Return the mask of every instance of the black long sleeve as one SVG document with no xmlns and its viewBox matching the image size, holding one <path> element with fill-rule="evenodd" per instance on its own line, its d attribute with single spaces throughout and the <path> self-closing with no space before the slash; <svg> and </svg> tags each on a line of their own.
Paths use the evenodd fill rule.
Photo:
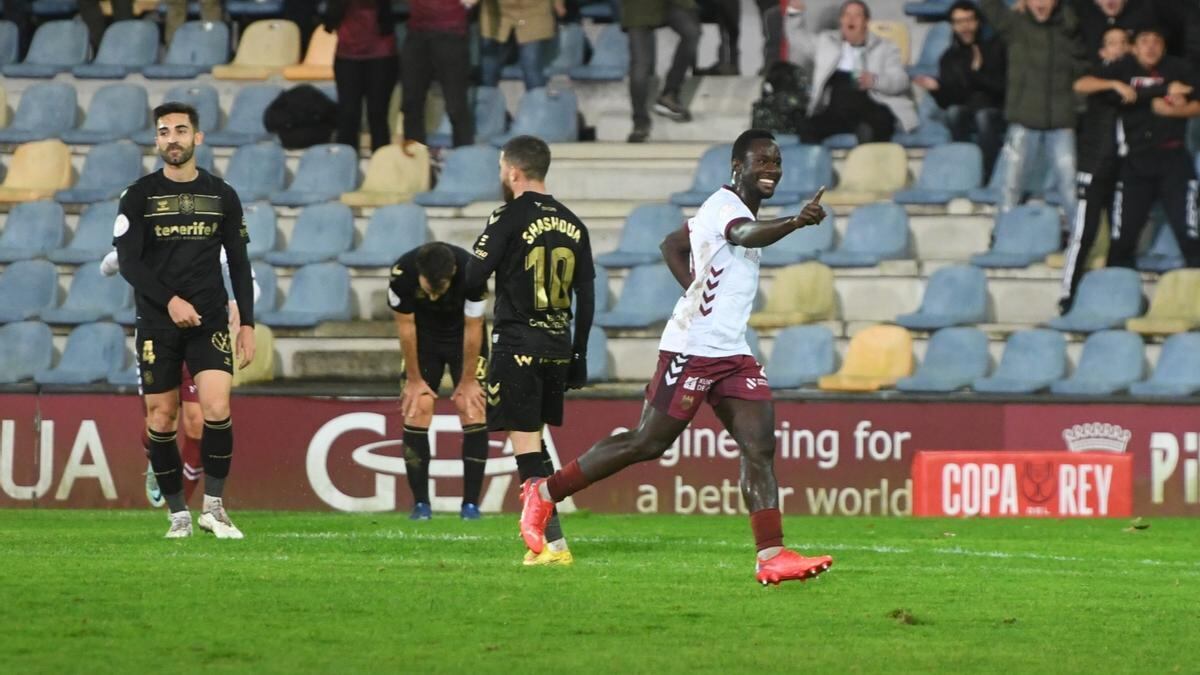
<svg viewBox="0 0 1200 675">
<path fill-rule="evenodd" d="M 136 292 L 148 298 L 165 309 L 176 292 L 164 284 L 143 258 L 147 238 L 146 224 L 143 214 L 145 197 L 135 184 L 125 191 L 121 197 L 118 215 L 114 225 L 114 243 L 118 254 L 119 268 L 121 274 Z"/>
<path fill-rule="evenodd" d="M 254 327 L 254 282 L 247 250 L 248 232 L 243 219 L 243 210 L 236 192 L 230 189 L 225 197 L 228 203 L 223 226 L 223 244 L 227 257 L 231 282 L 240 317 L 241 325 Z"/>
<path fill-rule="evenodd" d="M 576 300 L 576 308 L 574 317 L 575 329 L 573 344 L 573 353 L 581 355 L 587 355 L 588 339 L 594 318 L 595 300 L 594 284 L 590 282 L 579 285 L 575 288 Z"/>
</svg>

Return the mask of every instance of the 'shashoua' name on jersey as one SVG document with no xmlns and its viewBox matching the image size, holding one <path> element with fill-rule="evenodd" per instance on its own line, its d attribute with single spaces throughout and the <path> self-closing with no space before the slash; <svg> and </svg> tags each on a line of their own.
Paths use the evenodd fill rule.
<svg viewBox="0 0 1200 675">
<path fill-rule="evenodd" d="M 547 216 L 530 223 L 522 235 L 523 241 L 528 245 L 532 245 L 537 237 L 548 232 L 557 232 L 567 235 L 577 243 L 581 241 L 582 234 L 580 228 L 574 223 L 555 216 Z"/>
</svg>

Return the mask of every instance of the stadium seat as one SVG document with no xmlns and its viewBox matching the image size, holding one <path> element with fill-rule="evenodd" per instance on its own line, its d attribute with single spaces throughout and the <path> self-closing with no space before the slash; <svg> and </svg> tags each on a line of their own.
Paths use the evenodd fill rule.
<svg viewBox="0 0 1200 675">
<path fill-rule="evenodd" d="M 127 355 L 124 330 L 117 324 L 109 322 L 99 322 L 80 325 L 71 331 L 58 366 L 52 369 L 41 369 L 32 377 L 37 384 L 81 385 L 106 380 L 111 375 L 124 370 Z"/>
<path fill-rule="evenodd" d="M 230 35 L 229 28 L 224 22 L 200 21 L 188 21 L 175 31 L 162 64 L 147 65 L 142 72 L 143 76 L 149 79 L 171 79 L 188 80 L 211 71 L 213 67 L 228 62 L 230 47 Z"/>
<path fill-rule="evenodd" d="M 253 261 L 252 266 L 254 278 L 260 289 L 259 297 L 255 302 L 255 313 L 256 317 L 275 310 L 277 305 L 278 283 L 277 277 L 274 267 L 264 261 Z"/>
<path fill-rule="evenodd" d="M 856 147 L 848 153 L 837 189 L 827 192 L 823 201 L 832 204 L 863 204 L 884 199 L 890 199 L 891 195 L 905 186 L 908 179 L 907 156 L 903 147 L 894 143 L 867 143 Z"/>
<path fill-rule="evenodd" d="M 8 126 L 10 119 L 10 108 L 8 104 L 8 95 L 2 83 L 0 83 L 0 130 Z M 2 177 L 2 172 L 0 172 L 0 177 Z"/>
<path fill-rule="evenodd" d="M 619 81 L 624 80 L 629 70 L 629 43 L 628 36 L 620 26 L 616 23 L 603 27 L 596 39 L 591 60 L 585 65 L 568 68 L 568 75 L 572 80 L 593 81 Z"/>
<path fill-rule="evenodd" d="M 84 79 L 121 79 L 154 63 L 158 55 L 159 37 L 157 24 L 144 20 L 132 19 L 114 22 L 105 31 L 93 62 L 76 66 L 72 70 L 74 77 Z"/>
<path fill-rule="evenodd" d="M 390 267 L 402 254 L 430 240 L 425 210 L 419 206 L 411 204 L 395 204 L 376 209 L 369 220 L 361 243 L 357 249 L 338 255 L 338 262 L 351 267 Z"/>
<path fill-rule="evenodd" d="M 54 199 L 61 203 L 88 204 L 117 198 L 127 187 L 144 175 L 142 163 L 142 151 L 136 144 L 126 140 L 93 146 L 87 156 L 78 180 L 72 188 L 56 192 Z"/>
<path fill-rule="evenodd" d="M 990 361 L 987 336 L 981 331 L 973 327 L 951 327 L 939 330 L 931 336 L 924 359 L 913 376 L 900 379 L 895 386 L 898 390 L 908 392 L 926 392 L 947 393 L 970 387 L 973 382 L 987 374 Z"/>
<path fill-rule="evenodd" d="M 295 81 L 328 81 L 334 79 L 333 64 L 337 46 L 337 33 L 328 31 L 322 26 L 316 28 L 309 39 L 308 47 L 302 62 L 298 64 L 288 66 L 283 69 L 283 77 L 288 80 Z"/>
<path fill-rule="evenodd" d="M 1050 204 L 1056 204 L 1058 200 L 1055 187 L 1057 183 L 1056 174 L 1048 168 L 1043 160 L 1033 165 L 1023 178 L 1022 193 L 1027 196 L 1043 198 Z M 1001 198 L 1003 185 L 1008 172 L 1008 167 L 1005 153 L 1001 152 L 997 158 L 988 185 L 970 190 L 967 196 L 973 203 L 993 205 L 998 204 Z"/>
<path fill-rule="evenodd" d="M 89 51 L 89 40 L 86 26 L 81 22 L 68 19 L 49 21 L 39 26 L 34 35 L 24 61 L 7 65 L 0 70 L 6 78 L 52 78 L 57 75 L 85 62 Z"/>
<path fill-rule="evenodd" d="M 588 334 L 587 377 L 589 383 L 601 383 L 611 380 L 607 347 L 607 337 L 603 329 L 597 326 L 593 326 Z"/>
<path fill-rule="evenodd" d="M 832 159 L 828 150 L 822 146 L 810 145 L 786 145 L 781 149 L 783 174 L 772 197 L 762 203 L 769 205 L 791 204 L 809 201 L 822 186 L 832 189 L 833 185 Z M 726 173 L 728 174 L 729 164 L 725 163 Z"/>
<path fill-rule="evenodd" d="M 417 194 L 412 201 L 425 207 L 461 207 L 477 201 L 494 201 L 502 198 L 498 175 L 499 149 L 489 145 L 475 145 L 457 148 L 447 159 L 439 180 L 433 190 Z"/>
<path fill-rule="evenodd" d="M 112 248 L 114 223 L 118 210 L 118 201 L 114 200 L 90 204 L 82 213 L 75 228 L 75 234 L 67 246 L 50 252 L 46 257 L 52 262 L 59 264 L 71 264 L 76 265 L 100 261 Z"/>
<path fill-rule="evenodd" d="M 1158 279 L 1148 311 L 1144 316 L 1128 319 L 1125 324 L 1127 330 L 1146 335 L 1165 335 L 1190 331 L 1200 326 L 1200 269 L 1179 269 L 1168 272 Z"/>
<path fill-rule="evenodd" d="M 621 232 L 621 236 L 616 250 L 596 257 L 596 264 L 607 267 L 628 267 L 661 261 L 662 256 L 659 247 L 666 236 L 680 228 L 686 220 L 680 207 L 669 204 L 642 204 L 634 208 L 626 220 Z"/>
<path fill-rule="evenodd" d="M 664 263 L 634 266 L 626 277 L 621 294 L 611 312 L 598 312 L 595 318 L 595 325 L 605 328 L 645 328 L 668 319 L 673 311 L 676 302 L 683 292 L 680 286 Z"/>
<path fill-rule="evenodd" d="M 1025 204 L 996 215 L 991 247 L 987 252 L 972 256 L 971 264 L 979 267 L 990 268 L 1024 268 L 1042 261 L 1050 254 L 1060 249 L 1059 210 L 1055 207 L 1037 204 Z"/>
<path fill-rule="evenodd" d="M 1132 384 L 1142 379 L 1144 371 L 1144 345 L 1141 337 L 1133 333 L 1119 330 L 1108 330 L 1094 333 L 1087 338 L 1077 367 L 1071 376 L 1052 383 L 1050 392 L 1062 395 L 1112 395 L 1126 389 Z"/>
<path fill-rule="evenodd" d="M 1140 315 L 1145 310 L 1140 274 L 1134 270 L 1123 268 L 1108 268 L 1089 271 L 1082 278 L 1072 308 L 1064 315 L 1050 320 L 1047 325 L 1058 330 L 1086 333 L 1124 326 L 1127 320 Z"/>
<path fill-rule="evenodd" d="M 286 164 L 285 152 L 279 144 L 271 141 L 239 146 L 234 152 L 226 168 L 224 179 L 238 194 L 243 203 L 268 200 L 272 195 L 282 191 L 285 182 Z"/>
<path fill-rule="evenodd" d="M 574 142 L 579 140 L 578 105 L 576 94 L 571 89 L 553 89 L 549 87 L 541 87 L 525 92 L 520 101 L 509 131 L 492 139 L 491 143 L 499 147 L 512 138 L 521 135 L 535 135 L 548 143 L 565 142 Z"/>
<path fill-rule="evenodd" d="M 508 113 L 503 93 L 496 87 L 474 87 L 471 92 L 472 106 L 474 119 L 475 143 L 488 143 L 505 133 L 508 125 Z M 448 114 L 443 113 L 437 128 L 427 139 L 428 147 L 447 148 L 453 145 L 453 128 Z"/>
<path fill-rule="evenodd" d="M 911 42 L 907 24 L 902 21 L 872 20 L 868 22 L 868 29 L 875 35 L 896 45 L 900 51 L 902 64 L 907 66 L 911 61 Z"/>
<path fill-rule="evenodd" d="M 878 325 L 865 328 L 853 336 L 847 349 L 843 365 L 837 373 L 821 377 L 817 383 L 821 390 L 837 391 L 868 392 L 893 386 L 900 378 L 910 375 L 913 367 L 912 340 L 907 330 L 897 326 Z"/>
<path fill-rule="evenodd" d="M 75 126 L 77 114 L 77 102 L 75 89 L 68 84 L 55 82 L 33 84 L 25 89 L 9 126 L 0 130 L 0 143 L 13 144 L 44 140 L 58 137 Z"/>
<path fill-rule="evenodd" d="M 836 352 L 832 332 L 825 326 L 814 325 L 810 326 L 792 326 L 776 334 L 772 354 L 764 370 L 772 389 L 795 389 L 816 384 L 820 378 L 832 373 L 836 366 Z"/>
<path fill-rule="evenodd" d="M 93 96 L 82 126 L 62 133 L 62 141 L 72 144 L 99 144 L 133 137 L 143 132 L 151 123 L 149 119 L 149 102 L 146 90 L 138 84 L 115 83 L 101 87 Z"/>
<path fill-rule="evenodd" d="M 351 319 L 352 299 L 349 274 L 346 268 L 335 262 L 306 265 L 298 270 L 292 280 L 290 290 L 280 310 L 266 313 L 257 319 L 271 326 L 280 327 L 312 327 L 324 321 L 346 321 Z"/>
<path fill-rule="evenodd" d="M 1029 329 L 1013 333 L 1007 341 L 1000 363 L 992 376 L 977 379 L 973 384 L 974 391 L 986 393 L 1021 394 L 1031 394 L 1045 389 L 1065 375 L 1067 361 L 1063 334 L 1056 331 L 1043 329 Z"/>
<path fill-rule="evenodd" d="M 354 236 L 354 218 L 349 206 L 336 202 L 306 206 L 298 216 L 286 250 L 268 252 L 264 257 L 267 262 L 279 266 L 299 266 L 334 260 L 339 254 L 350 250 Z"/>
<path fill-rule="evenodd" d="M 341 201 L 348 205 L 358 207 L 375 207 L 408 202 L 417 194 L 428 190 L 430 185 L 430 161 L 428 147 L 418 143 L 409 143 L 404 146 L 392 143 L 381 147 L 374 152 L 368 162 L 364 180 L 359 189 L 341 194 Z"/>
<path fill-rule="evenodd" d="M 939 64 L 941 56 L 952 44 L 953 33 L 949 22 L 942 21 L 932 25 L 926 33 L 917 62 L 906 69 L 911 77 L 925 76 L 937 77 L 939 70 Z M 906 3 L 905 8 L 907 13 L 909 6 L 922 3 Z"/>
<path fill-rule="evenodd" d="M 19 32 L 16 24 L 10 21 L 0 21 L 0 67 L 18 62 L 19 56 Z"/>
<path fill-rule="evenodd" d="M 11 203 L 49 199 L 59 190 L 68 188 L 71 184 L 72 172 L 70 148 L 56 138 L 22 144 L 16 149 L 0 190 L 0 203 Z"/>
<path fill-rule="evenodd" d="M 135 358 L 131 365 L 123 370 L 113 372 L 108 376 L 107 381 L 110 385 L 117 387 L 127 387 L 131 388 L 136 387 L 140 384 L 140 379 L 139 364 Z"/>
<path fill-rule="evenodd" d="M 86 264 L 76 269 L 66 298 L 61 307 L 43 310 L 40 314 L 41 321 L 51 324 L 81 324 L 109 319 L 117 312 L 130 306 L 132 302 L 132 288 L 121 275 L 103 276 L 98 264 Z"/>
<path fill-rule="evenodd" d="M 12 384 L 32 378 L 35 372 L 49 368 L 53 358 L 53 339 L 50 328 L 43 323 L 35 321 L 20 321 L 0 326 L 0 384 Z"/>
<path fill-rule="evenodd" d="M 8 214 L 3 226 L 0 230 L 0 263 L 7 263 L 44 257 L 50 252 L 62 245 L 65 231 L 64 214 L 61 205 L 51 201 L 37 201 L 18 204 Z"/>
<path fill-rule="evenodd" d="M 311 146 L 304 151 L 293 181 L 286 190 L 274 193 L 269 201 L 278 206 L 300 207 L 339 199 L 343 193 L 354 191 L 358 180 L 358 151 L 347 145 L 330 143 Z"/>
<path fill-rule="evenodd" d="M 953 3 L 953 0 L 922 0 L 915 2 L 906 2 L 903 6 L 903 10 L 906 15 L 911 16 L 919 20 L 930 20 L 946 18 Z"/>
<path fill-rule="evenodd" d="M 1145 253 L 1139 256 L 1136 261 L 1137 270 L 1161 273 L 1180 268 L 1185 267 L 1186 263 L 1177 240 L 1171 227 L 1167 222 L 1158 219 L 1151 244 Z"/>
<path fill-rule="evenodd" d="M 760 264 L 765 267 L 775 267 L 789 265 L 814 259 L 833 248 L 836 229 L 834 213 L 830 207 L 822 206 L 827 216 L 819 225 L 801 228 L 768 247 L 761 249 Z M 795 215 L 803 208 L 803 203 L 780 208 L 780 216 Z"/>
<path fill-rule="evenodd" d="M 888 202 L 859 206 L 851 213 L 845 234 L 838 249 L 820 254 L 820 261 L 832 267 L 867 267 L 878 265 L 882 260 L 903 259 L 909 256 L 909 231 L 907 214 L 901 206 Z"/>
<path fill-rule="evenodd" d="M 225 126 L 219 130 L 206 133 L 205 143 L 216 146 L 240 146 L 267 140 L 273 136 L 263 126 L 263 118 L 265 110 L 283 91 L 281 87 L 271 84 L 261 84 L 241 87 L 235 97 L 227 118 Z"/>
<path fill-rule="evenodd" d="M 719 144 L 706 149 L 698 163 L 691 187 L 688 191 L 673 193 L 670 198 L 670 202 L 679 206 L 698 207 L 714 193 L 730 180 L 732 144 Z"/>
<path fill-rule="evenodd" d="M 219 128 L 221 117 L 218 92 L 212 85 L 196 83 L 189 83 L 172 87 L 162 96 L 161 103 L 180 102 L 189 104 L 196 108 L 199 122 L 199 129 L 207 134 Z M 146 128 L 131 137 L 140 145 L 153 147 L 156 142 L 157 131 L 155 127 L 157 120 L 150 119 Z M 207 146 L 200 145 L 198 150 Z M 206 148 L 210 153 L 212 148 Z"/>
<path fill-rule="evenodd" d="M 596 267 L 595 270 L 596 275 L 594 279 L 594 309 L 596 313 L 607 312 L 610 307 L 609 278 L 607 270 L 602 267 Z M 574 312 L 574 303 L 572 308 Z"/>
<path fill-rule="evenodd" d="M 942 205 L 956 198 L 965 197 L 971 188 L 978 187 L 982 180 L 982 156 L 979 146 L 971 143 L 950 143 L 934 147 L 926 154 L 920 174 L 914 187 L 898 191 L 892 199 L 896 202 L 902 204 Z"/>
<path fill-rule="evenodd" d="M 281 74 L 284 68 L 299 62 L 301 37 L 299 28 L 294 22 L 278 19 L 256 21 L 247 26 L 239 41 L 237 52 L 230 64 L 214 65 L 211 72 L 214 78 L 228 80 L 265 80 L 274 75 Z"/>
<path fill-rule="evenodd" d="M 257 322 L 254 328 L 255 342 L 255 357 L 245 368 L 238 367 L 239 359 L 234 358 L 235 366 L 233 385 L 237 387 L 258 382 L 268 382 L 275 379 L 275 354 L 273 333 L 268 325 Z"/>
<path fill-rule="evenodd" d="M 1148 380 L 1130 385 L 1130 393 L 1136 396 L 1190 396 L 1200 391 L 1200 333 L 1191 332 L 1172 335 L 1163 345 L 1155 369 Z"/>
<path fill-rule="evenodd" d="M 987 318 L 987 280 L 983 270 L 967 265 L 952 265 L 937 270 L 930 276 L 918 312 L 899 315 L 896 319 L 897 324 L 916 330 L 935 330 L 952 326 L 985 322 Z"/>
<path fill-rule="evenodd" d="M 278 239 L 277 230 L 277 217 L 274 209 L 270 204 L 261 202 L 249 203 L 243 203 L 243 212 L 250 239 L 247 248 L 249 257 L 253 260 L 258 260 L 262 258 L 269 252 L 274 250 Z"/>
<path fill-rule="evenodd" d="M 783 268 L 777 271 L 764 308 L 750 316 L 749 325 L 755 328 L 779 328 L 799 324 L 805 324 L 834 318 L 836 310 L 833 272 L 829 267 L 817 262 L 807 262 Z"/>
</svg>

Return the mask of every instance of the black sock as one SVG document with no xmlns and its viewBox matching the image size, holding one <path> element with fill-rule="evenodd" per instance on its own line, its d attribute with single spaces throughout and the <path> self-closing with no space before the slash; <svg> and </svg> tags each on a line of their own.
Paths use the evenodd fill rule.
<svg viewBox="0 0 1200 675">
<path fill-rule="evenodd" d="M 405 454 L 406 476 L 415 502 L 429 504 L 428 471 L 430 456 L 428 436 L 428 428 L 424 428 L 404 425 L 403 440 Z"/>
<path fill-rule="evenodd" d="M 543 478 L 549 476 L 542 453 L 528 453 L 516 455 L 519 477 L 522 483 L 531 478 Z M 564 537 L 555 507 L 554 513 L 547 525 L 545 532 L 545 538 L 547 542 L 555 541 Z"/>
<path fill-rule="evenodd" d="M 172 513 L 188 510 L 183 495 L 182 461 L 176 442 L 176 432 L 160 433 L 147 429 L 150 462 L 160 490 Z"/>
<path fill-rule="evenodd" d="M 489 450 L 488 432 L 485 424 L 467 425 L 463 431 L 463 459 L 464 479 L 463 504 L 478 504 Z"/>
<path fill-rule="evenodd" d="M 230 471 L 233 451 L 233 435 L 231 418 L 217 421 L 205 420 L 201 440 L 201 456 L 205 474 L 205 495 L 216 498 L 222 498 L 224 483 Z"/>
</svg>

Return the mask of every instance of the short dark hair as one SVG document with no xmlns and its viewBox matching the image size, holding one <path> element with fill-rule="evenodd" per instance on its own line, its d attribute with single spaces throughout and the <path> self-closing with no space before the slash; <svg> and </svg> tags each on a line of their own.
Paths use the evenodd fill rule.
<svg viewBox="0 0 1200 675">
<path fill-rule="evenodd" d="M 513 138 L 506 142 L 502 149 L 503 157 L 507 163 L 521 170 L 529 180 L 545 180 L 551 161 L 551 155 L 549 147 L 542 139 L 528 135 L 521 135 Z"/>
<path fill-rule="evenodd" d="M 1130 41 L 1132 41 L 1132 37 L 1129 30 L 1118 25 L 1108 25 L 1101 34 L 1102 40 L 1111 32 L 1116 31 L 1122 33 Z"/>
<path fill-rule="evenodd" d="M 976 19 L 980 19 L 980 12 L 978 6 L 970 0 L 956 0 L 951 6 L 946 16 L 949 17 L 956 11 L 970 11 L 975 15 Z"/>
<path fill-rule="evenodd" d="M 775 136 L 769 130 L 757 128 L 752 128 L 740 134 L 733 144 L 731 159 L 735 161 L 742 160 L 745 156 L 752 143 L 757 140 L 765 140 L 776 141 Z"/>
<path fill-rule="evenodd" d="M 1136 27 L 1133 32 L 1132 39 L 1135 40 L 1141 35 L 1145 33 L 1151 33 L 1156 35 L 1161 39 L 1165 40 L 1166 36 L 1165 30 L 1160 26 L 1156 24 L 1144 24 Z"/>
<path fill-rule="evenodd" d="M 417 252 L 416 259 L 416 267 L 419 275 L 425 277 L 432 285 L 436 286 L 452 278 L 456 270 L 456 260 L 453 251 L 447 244 L 439 242 L 431 242 L 420 247 Z"/>
<path fill-rule="evenodd" d="M 847 0 L 839 7 L 839 17 L 843 14 L 848 7 L 852 5 L 857 5 L 861 7 L 864 14 L 865 19 L 870 20 L 871 18 L 871 10 L 864 0 Z"/>
<path fill-rule="evenodd" d="M 159 119 L 169 114 L 182 113 L 187 115 L 194 131 L 200 131 L 198 111 L 192 106 L 186 103 L 174 101 L 170 101 L 157 106 L 153 111 L 153 119 L 156 127 Z"/>
</svg>

